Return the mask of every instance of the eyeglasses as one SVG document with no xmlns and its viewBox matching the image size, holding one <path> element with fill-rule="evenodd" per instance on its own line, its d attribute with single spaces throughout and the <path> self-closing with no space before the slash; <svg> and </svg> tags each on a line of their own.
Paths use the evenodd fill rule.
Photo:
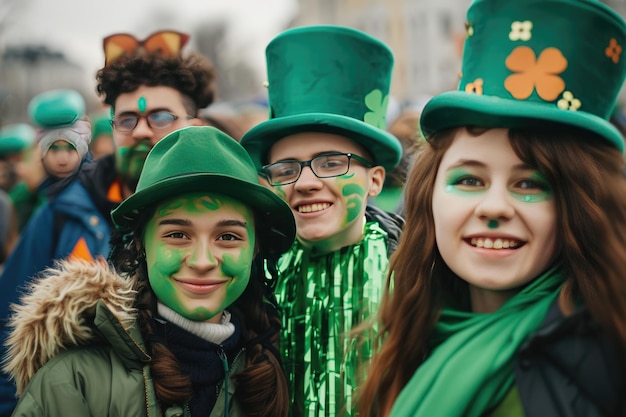
<svg viewBox="0 0 626 417">
<path fill-rule="evenodd" d="M 189 40 L 189 35 L 180 32 L 168 30 L 162 30 L 151 34 L 143 40 L 139 40 L 132 35 L 124 33 L 120 33 L 107 36 L 103 40 L 103 47 L 105 55 L 105 66 L 118 58 L 125 53 L 131 53 L 141 48 L 149 52 L 158 53 L 164 56 L 177 56 Z"/>
<path fill-rule="evenodd" d="M 266 165 L 262 168 L 262 172 L 272 186 L 283 185 L 294 183 L 298 180 L 301 175 L 303 167 L 309 166 L 314 175 L 319 178 L 327 178 L 340 176 L 345 174 L 349 171 L 352 158 L 368 168 L 373 167 L 373 164 L 360 156 L 350 153 L 329 153 L 317 156 L 307 161 L 289 160 L 280 161 L 272 164 Z"/>
<path fill-rule="evenodd" d="M 113 127 L 120 132 L 129 133 L 135 129 L 140 119 L 145 118 L 149 127 L 153 129 L 164 129 L 172 125 L 179 117 L 167 111 L 161 110 L 144 115 L 141 115 L 129 113 L 114 117 L 111 121 Z"/>
</svg>

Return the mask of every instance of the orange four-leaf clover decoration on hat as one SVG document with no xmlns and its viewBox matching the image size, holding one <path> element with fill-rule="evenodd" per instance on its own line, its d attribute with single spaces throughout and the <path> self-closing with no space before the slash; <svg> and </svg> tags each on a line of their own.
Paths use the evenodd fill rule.
<svg viewBox="0 0 626 417">
<path fill-rule="evenodd" d="M 537 58 L 535 53 L 530 47 L 524 46 L 519 46 L 513 50 L 507 58 L 505 62 L 506 67 L 514 73 L 505 78 L 504 85 L 507 91 L 515 98 L 519 100 L 526 100 L 535 89 L 539 97 L 546 101 L 553 101 L 562 93 L 565 88 L 565 83 L 559 75 L 564 72 L 568 64 L 567 60 L 558 48 L 551 47 L 544 49 Z"/>
<path fill-rule="evenodd" d="M 618 44 L 617 40 L 615 38 L 611 38 L 609 44 L 609 46 L 605 49 L 605 53 L 608 58 L 609 58 L 616 64 L 619 62 L 620 56 L 623 50 L 622 46 Z"/>
</svg>

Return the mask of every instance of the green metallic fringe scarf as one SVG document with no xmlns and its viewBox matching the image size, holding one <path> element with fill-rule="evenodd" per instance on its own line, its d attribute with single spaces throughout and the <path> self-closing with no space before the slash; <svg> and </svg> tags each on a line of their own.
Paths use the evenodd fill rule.
<svg viewBox="0 0 626 417">
<path fill-rule="evenodd" d="M 557 269 L 552 268 L 532 282 L 493 313 L 484 314 L 444 309 L 434 331 L 432 340 L 434 348 L 430 356 L 418 369 L 395 401 L 390 417 L 423 416 L 478 417 L 494 409 L 514 386 L 514 358 L 520 344 L 540 326 L 550 306 L 557 296 L 563 280 Z"/>
<path fill-rule="evenodd" d="M 314 256 L 297 241 L 279 261 L 279 277 L 276 289 L 277 300 L 283 311 L 283 324 L 280 347 L 291 390 L 294 416 L 316 417 L 353 416 L 356 408 L 353 398 L 353 392 L 357 386 L 357 372 L 361 363 L 371 357 L 372 345 L 369 339 L 362 345 L 348 335 L 354 326 L 375 313 L 384 290 L 388 265 L 387 246 L 387 233 L 381 229 L 377 222 L 366 223 L 364 237 L 361 242 L 321 256 Z"/>
</svg>

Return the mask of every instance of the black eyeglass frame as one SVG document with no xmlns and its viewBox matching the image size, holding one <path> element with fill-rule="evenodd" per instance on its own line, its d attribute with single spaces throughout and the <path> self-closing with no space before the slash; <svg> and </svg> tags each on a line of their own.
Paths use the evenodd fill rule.
<svg viewBox="0 0 626 417">
<path fill-rule="evenodd" d="M 111 119 L 111 123 L 112 127 L 120 132 L 125 133 L 129 133 L 133 131 L 137 126 L 139 122 L 144 117 L 148 126 L 152 129 L 158 130 L 167 128 L 171 126 L 174 122 L 180 118 L 180 117 L 168 111 L 164 110 L 156 110 L 147 114 L 140 114 L 132 113 L 121 115 L 123 117 L 128 117 L 132 116 L 136 118 L 136 121 L 133 127 L 129 129 L 124 128 L 120 128 L 115 122 L 116 118 L 121 117 L 117 116 Z M 152 126 L 150 119 L 152 115 L 158 114 L 162 114 L 164 113 L 169 115 L 173 118 L 167 125 L 159 127 L 160 126 Z"/>
<path fill-rule="evenodd" d="M 318 178 L 331 178 L 343 175 L 349 172 L 352 158 L 367 168 L 371 168 L 376 165 L 361 156 L 351 153 L 333 152 L 331 153 L 326 153 L 318 155 L 311 159 L 306 161 L 292 160 L 284 160 L 269 164 L 263 166 L 260 172 L 271 186 L 288 185 L 297 182 L 301 175 L 304 167 L 309 167 L 314 175 Z M 331 175 L 318 175 L 312 167 L 312 162 L 317 159 L 325 157 L 340 156 L 339 155 L 348 156 L 348 162 L 345 172 Z M 269 168 L 282 163 L 296 163 L 300 166 L 300 170 L 295 179 L 287 182 L 273 183 L 269 174 L 268 173 Z"/>
</svg>

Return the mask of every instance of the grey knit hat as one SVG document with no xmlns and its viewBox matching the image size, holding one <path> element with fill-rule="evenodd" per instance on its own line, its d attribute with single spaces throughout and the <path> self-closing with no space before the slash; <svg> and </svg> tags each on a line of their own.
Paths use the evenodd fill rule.
<svg viewBox="0 0 626 417">
<path fill-rule="evenodd" d="M 39 145 L 42 152 L 42 157 L 45 156 L 51 145 L 58 140 L 63 140 L 69 143 L 75 148 L 82 159 L 87 154 L 91 140 L 91 126 L 89 122 L 85 120 L 78 120 L 71 125 L 54 128 L 40 129 L 38 133 Z"/>
</svg>

